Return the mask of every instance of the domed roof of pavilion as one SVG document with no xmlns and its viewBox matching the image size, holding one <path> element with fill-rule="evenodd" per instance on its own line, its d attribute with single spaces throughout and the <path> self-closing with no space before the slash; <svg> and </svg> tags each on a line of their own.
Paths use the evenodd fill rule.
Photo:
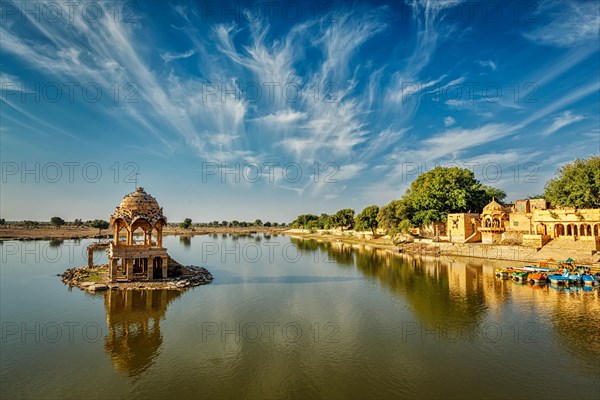
<svg viewBox="0 0 600 400">
<path fill-rule="evenodd" d="M 491 202 L 484 207 L 482 215 L 483 214 L 489 214 L 504 213 L 505 211 L 503 206 L 494 200 L 496 199 L 494 197 Z"/>
<path fill-rule="evenodd" d="M 120 204 L 116 209 L 115 213 L 111 217 L 111 225 L 114 220 L 121 218 L 129 224 L 140 218 L 147 220 L 150 224 L 154 224 L 157 221 L 162 219 L 166 224 L 166 218 L 163 214 L 163 210 L 159 205 L 156 199 L 144 191 L 143 187 L 138 187 L 134 192 L 129 194 L 124 197 Z"/>
</svg>

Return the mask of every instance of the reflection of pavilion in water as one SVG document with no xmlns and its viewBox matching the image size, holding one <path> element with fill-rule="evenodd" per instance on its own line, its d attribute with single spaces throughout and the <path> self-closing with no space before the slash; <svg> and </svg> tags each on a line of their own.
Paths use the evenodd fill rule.
<svg viewBox="0 0 600 400">
<path fill-rule="evenodd" d="M 160 320 L 164 318 L 169 303 L 182 294 L 178 291 L 158 290 L 115 290 L 105 292 L 105 304 L 108 334 L 105 338 L 105 350 L 112 362 L 116 370 L 130 377 L 136 377 L 152 365 L 153 360 L 158 354 L 158 350 L 162 343 L 162 335 L 160 331 Z"/>
</svg>

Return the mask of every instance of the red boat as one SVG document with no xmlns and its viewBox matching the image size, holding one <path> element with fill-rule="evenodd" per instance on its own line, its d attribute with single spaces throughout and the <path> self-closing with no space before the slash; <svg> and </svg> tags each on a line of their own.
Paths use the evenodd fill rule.
<svg viewBox="0 0 600 400">
<path fill-rule="evenodd" d="M 531 285 L 540 284 L 545 284 L 547 281 L 547 274 L 543 272 L 532 272 L 527 275 L 527 280 Z"/>
</svg>

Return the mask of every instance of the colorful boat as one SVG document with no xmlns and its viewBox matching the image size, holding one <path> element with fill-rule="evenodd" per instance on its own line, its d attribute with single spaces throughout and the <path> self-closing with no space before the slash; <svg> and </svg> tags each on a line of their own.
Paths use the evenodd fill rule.
<svg viewBox="0 0 600 400">
<path fill-rule="evenodd" d="M 526 283 L 529 273 L 528 271 L 515 271 L 510 275 L 512 275 L 512 279 L 514 282 L 521 283 Z"/>
<path fill-rule="evenodd" d="M 527 281 L 532 285 L 538 285 L 545 284 L 547 281 L 547 274 L 544 272 L 530 272 L 527 277 Z"/>
<path fill-rule="evenodd" d="M 567 269 L 565 268 L 563 274 L 558 274 L 548 275 L 547 277 L 550 282 L 557 285 L 566 285 L 570 283 L 569 275 L 570 275 Z"/>
<path fill-rule="evenodd" d="M 597 276 L 587 274 L 583 274 L 581 278 L 582 278 L 583 284 L 589 286 L 595 286 L 599 284 L 599 281 Z"/>
<path fill-rule="evenodd" d="M 500 279 L 505 280 L 509 278 L 509 275 L 512 271 L 512 269 L 505 268 L 503 269 L 496 269 L 495 274 L 496 278 Z"/>
<path fill-rule="evenodd" d="M 570 285 L 581 284 L 582 280 L 582 279 L 581 275 L 577 272 L 578 273 L 569 273 L 568 277 Z"/>
</svg>

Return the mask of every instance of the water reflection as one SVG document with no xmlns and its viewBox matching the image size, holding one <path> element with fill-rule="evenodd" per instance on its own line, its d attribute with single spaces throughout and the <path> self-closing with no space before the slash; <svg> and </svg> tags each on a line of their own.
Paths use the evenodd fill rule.
<svg viewBox="0 0 600 400">
<path fill-rule="evenodd" d="M 187 249 L 191 247 L 191 236 L 179 236 L 179 240 L 183 247 Z"/>
<path fill-rule="evenodd" d="M 509 280 L 499 280 L 494 277 L 494 268 L 489 260 L 438 258 L 422 258 L 394 254 L 362 245 L 351 245 L 340 242 L 321 242 L 313 240 L 291 239 L 301 252 L 307 253 L 321 251 L 331 260 L 335 260 L 339 266 L 355 266 L 363 275 L 376 279 L 380 285 L 409 305 L 421 322 L 431 325 L 449 323 L 460 326 L 467 326 L 480 323 L 492 313 L 501 313 L 508 308 L 526 314 L 532 311 L 531 304 L 535 304 L 534 315 L 552 326 L 557 340 L 576 360 L 585 360 L 593 370 L 600 358 L 600 290 L 591 287 L 517 284 Z M 589 375 L 595 372 L 581 372 Z M 484 261 L 489 265 L 484 268 Z"/>
<path fill-rule="evenodd" d="M 554 287 L 549 289 L 548 300 L 553 304 L 549 318 L 553 325 L 557 340 L 573 355 L 578 359 L 585 360 L 589 365 L 590 371 L 580 371 L 583 375 L 597 368 L 600 357 L 600 303 L 597 289 L 577 287 Z"/>
<path fill-rule="evenodd" d="M 140 374 L 152 365 L 154 359 L 158 356 L 160 347 L 163 339 L 160 330 L 160 322 L 165 316 L 169 303 L 181 295 L 180 291 L 158 290 L 114 290 L 105 292 L 104 298 L 107 324 L 109 332 L 104 341 L 104 347 L 116 370 L 132 378 L 138 378 Z"/>
<path fill-rule="evenodd" d="M 57 248 L 61 246 L 64 242 L 64 240 L 62 239 L 58 239 L 54 238 L 49 241 L 49 247 L 53 248 Z"/>
<path fill-rule="evenodd" d="M 425 260 L 396 255 L 386 252 L 362 246 L 354 246 L 356 268 L 367 276 L 376 278 L 381 285 L 385 287 L 408 303 L 419 319 L 423 322 L 431 325 L 450 322 L 465 326 L 480 322 L 488 307 L 483 287 L 483 265 L 453 263 L 452 265 L 439 259 Z"/>
</svg>

